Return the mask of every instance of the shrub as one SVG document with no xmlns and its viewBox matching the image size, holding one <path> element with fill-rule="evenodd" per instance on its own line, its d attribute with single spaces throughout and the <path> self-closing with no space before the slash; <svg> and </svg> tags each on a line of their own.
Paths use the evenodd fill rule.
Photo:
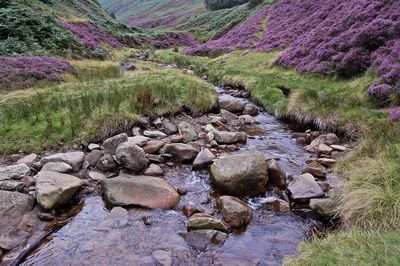
<svg viewBox="0 0 400 266">
<path fill-rule="evenodd" d="M 50 81 L 55 82 L 64 80 L 62 74 L 65 72 L 74 73 L 75 71 L 71 64 L 68 62 L 51 57 L 25 56 L 20 56 L 18 57 L 0 57 L 0 90 L 18 89 L 30 86 L 39 81 Z"/>
<path fill-rule="evenodd" d="M 207 9 L 209 10 L 213 10 L 213 11 L 222 9 L 229 8 L 246 3 L 250 0 L 205 0 L 204 2 Z"/>
</svg>

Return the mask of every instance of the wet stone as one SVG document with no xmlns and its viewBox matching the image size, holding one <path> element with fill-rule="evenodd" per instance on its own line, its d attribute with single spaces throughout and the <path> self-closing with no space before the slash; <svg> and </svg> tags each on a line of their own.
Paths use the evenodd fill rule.
<svg viewBox="0 0 400 266">
<path fill-rule="evenodd" d="M 224 232 L 228 232 L 229 228 L 224 222 L 208 214 L 204 213 L 197 213 L 192 215 L 189 219 L 187 226 L 188 231 L 194 230 L 209 229 L 216 230 Z"/>
<path fill-rule="evenodd" d="M 198 230 L 192 231 L 182 234 L 182 236 L 189 245 L 193 247 L 202 251 L 206 250 L 209 245 L 220 245 L 224 243 L 228 238 L 228 234 L 225 233 L 217 230 L 207 229 L 200 229 L 202 230 Z"/>
<path fill-rule="evenodd" d="M 113 158 L 110 154 L 107 154 L 105 155 L 99 159 L 96 165 L 96 166 L 99 170 L 107 172 L 108 171 L 112 171 L 116 169 L 117 167 L 117 165 Z"/>
</svg>

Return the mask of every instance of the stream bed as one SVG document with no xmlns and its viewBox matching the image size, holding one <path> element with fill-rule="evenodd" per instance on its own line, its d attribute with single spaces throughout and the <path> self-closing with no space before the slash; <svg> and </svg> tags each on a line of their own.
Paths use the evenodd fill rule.
<svg viewBox="0 0 400 266">
<path fill-rule="evenodd" d="M 185 205 L 190 204 L 201 207 L 218 218 L 223 218 L 218 212 L 216 200 L 222 194 L 213 187 L 207 170 L 193 171 L 191 165 L 180 164 L 175 167 L 165 169 L 164 179 L 177 188 L 183 189 L 186 193 L 182 195 L 179 204 L 172 210 L 150 210 L 138 208 L 123 209 L 118 207 L 111 211 L 98 192 L 83 197 L 82 206 L 77 215 L 72 218 L 59 230 L 50 235 L 45 242 L 24 261 L 21 265 L 231 265 L 281 265 L 285 257 L 295 255 L 300 242 L 309 240 L 314 227 L 323 226 L 322 222 L 317 219 L 309 211 L 287 214 L 281 214 L 266 207 L 265 203 L 279 196 L 271 189 L 263 197 L 244 198 L 252 209 L 252 219 L 246 228 L 232 231 L 224 243 L 212 243 L 200 237 L 188 236 L 186 226 L 188 219 L 182 211 Z M 255 118 L 259 123 L 249 125 L 230 123 L 229 130 L 246 132 L 248 136 L 247 143 L 240 146 L 239 150 L 221 153 L 218 157 L 234 153 L 242 153 L 246 151 L 262 151 L 266 158 L 273 158 L 277 160 L 284 171 L 289 175 L 298 176 L 312 155 L 307 153 L 292 136 L 295 128 L 280 121 L 260 108 L 259 113 Z M 217 88 L 221 100 L 234 98 L 246 103 L 251 103 L 248 99 L 233 97 L 223 90 Z M 334 187 L 338 180 L 329 173 L 327 180 Z M 188 118 L 192 124 L 200 123 L 200 118 Z"/>
</svg>

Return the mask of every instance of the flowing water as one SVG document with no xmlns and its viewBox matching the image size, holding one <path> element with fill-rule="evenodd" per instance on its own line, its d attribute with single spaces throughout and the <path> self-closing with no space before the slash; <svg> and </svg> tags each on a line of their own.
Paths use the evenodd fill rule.
<svg viewBox="0 0 400 266">
<path fill-rule="evenodd" d="M 223 244 L 202 243 L 202 241 L 186 242 L 182 236 L 187 232 L 186 227 L 187 219 L 181 209 L 190 202 L 205 209 L 217 217 L 221 218 L 216 207 L 216 200 L 219 193 L 213 188 L 207 171 L 192 171 L 190 165 L 180 165 L 174 168 L 167 168 L 164 178 L 174 186 L 185 189 L 187 193 L 181 197 L 181 201 L 174 210 L 149 210 L 133 208 L 125 212 L 120 210 L 110 213 L 100 195 L 92 195 L 84 198 L 83 206 L 79 213 L 63 227 L 52 235 L 43 245 L 26 259 L 23 265 L 168 265 L 171 261 L 172 265 L 280 265 L 286 256 L 295 255 L 300 242 L 308 240 L 314 226 L 321 223 L 309 216 L 287 215 L 279 214 L 265 207 L 263 202 L 278 196 L 271 191 L 262 197 L 246 199 L 253 210 L 252 220 L 246 228 L 232 232 Z M 283 123 L 264 111 L 260 111 L 256 119 L 261 123 L 252 125 L 230 124 L 230 131 L 246 131 L 249 136 L 248 142 L 233 154 L 252 150 L 262 151 L 267 158 L 276 158 L 288 175 L 299 175 L 310 157 L 291 136 L 293 132 L 287 124 Z M 221 100 L 233 97 L 218 89 Z M 329 175 L 328 180 L 336 180 Z M 247 103 L 249 100 L 239 99 Z"/>
</svg>

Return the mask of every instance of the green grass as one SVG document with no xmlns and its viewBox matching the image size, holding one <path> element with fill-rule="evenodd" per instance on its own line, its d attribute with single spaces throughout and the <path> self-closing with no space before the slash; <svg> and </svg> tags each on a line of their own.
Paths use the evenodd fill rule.
<svg viewBox="0 0 400 266">
<path fill-rule="evenodd" d="M 302 265 L 334 265 L 335 261 L 329 255 L 320 251 L 330 252 L 330 247 L 336 247 L 338 253 L 343 252 L 353 253 L 356 261 L 370 261 L 368 265 L 382 265 L 381 262 L 386 260 L 391 262 L 399 258 L 392 252 L 385 254 L 385 250 L 395 248 L 382 245 L 368 247 L 366 242 L 357 241 L 371 235 L 359 235 L 356 230 L 366 230 L 376 237 L 382 232 L 381 243 L 393 244 L 390 230 L 398 228 L 400 221 L 400 122 L 390 122 L 386 112 L 375 108 L 368 98 L 367 89 L 375 77 L 367 74 L 349 80 L 315 75 L 302 75 L 293 70 L 285 70 L 273 64 L 280 52 L 264 53 L 254 53 L 246 51 L 239 51 L 212 59 L 201 57 L 192 57 L 174 53 L 170 51 L 159 51 L 156 55 L 156 59 L 163 62 L 176 62 L 178 66 L 193 69 L 198 75 L 207 75 L 212 82 L 245 86 L 252 94 L 252 98 L 278 117 L 289 117 L 305 123 L 312 123 L 325 131 L 339 131 L 357 139 L 358 145 L 352 153 L 338 163 L 335 170 L 346 179 L 344 186 L 338 193 L 338 207 L 337 212 L 344 228 L 350 228 L 350 233 L 338 236 L 331 236 L 324 240 L 316 240 L 308 244 L 304 244 L 300 256 Z M 341 265 L 352 265 L 350 258 L 343 258 L 338 255 L 342 260 L 336 261 Z M 344 241 L 350 243 L 355 240 L 360 246 L 352 245 L 342 246 Z M 291 93 L 287 99 L 281 88 L 289 89 Z M 369 247 L 374 254 L 368 257 Z M 312 259 L 318 263 L 312 264 Z"/>
<path fill-rule="evenodd" d="M 144 72 L 138 71 L 107 79 L 100 80 L 96 78 L 102 71 L 88 71 L 82 62 L 80 69 L 86 69 L 78 75 L 77 80 L 44 88 L 34 88 L 13 93 L 0 95 L 0 121 L 2 125 L 0 129 L 0 149 L 2 153 L 12 153 L 20 150 L 27 151 L 39 151 L 54 146 L 61 140 L 71 144 L 75 139 L 96 140 L 101 140 L 113 134 L 129 130 L 140 117 L 152 113 L 178 112 L 185 107 L 198 114 L 209 110 L 216 102 L 217 96 L 213 88 L 196 77 L 185 75 L 177 70 L 171 70 L 159 69 L 153 66 L 151 72 Z M 114 72 L 107 62 L 99 63 L 100 67 L 103 63 L 104 75 L 112 76 Z M 88 65 L 94 64 L 90 61 Z"/>
<path fill-rule="evenodd" d="M 313 266 L 360 265 L 366 266 L 391 265 L 400 265 L 400 230 L 384 232 L 376 231 L 372 233 L 357 231 L 347 233 L 333 234 L 324 239 L 307 244 L 300 245 L 300 253 L 301 255 L 291 260 L 287 260 L 285 265 L 296 266 Z"/>
</svg>

